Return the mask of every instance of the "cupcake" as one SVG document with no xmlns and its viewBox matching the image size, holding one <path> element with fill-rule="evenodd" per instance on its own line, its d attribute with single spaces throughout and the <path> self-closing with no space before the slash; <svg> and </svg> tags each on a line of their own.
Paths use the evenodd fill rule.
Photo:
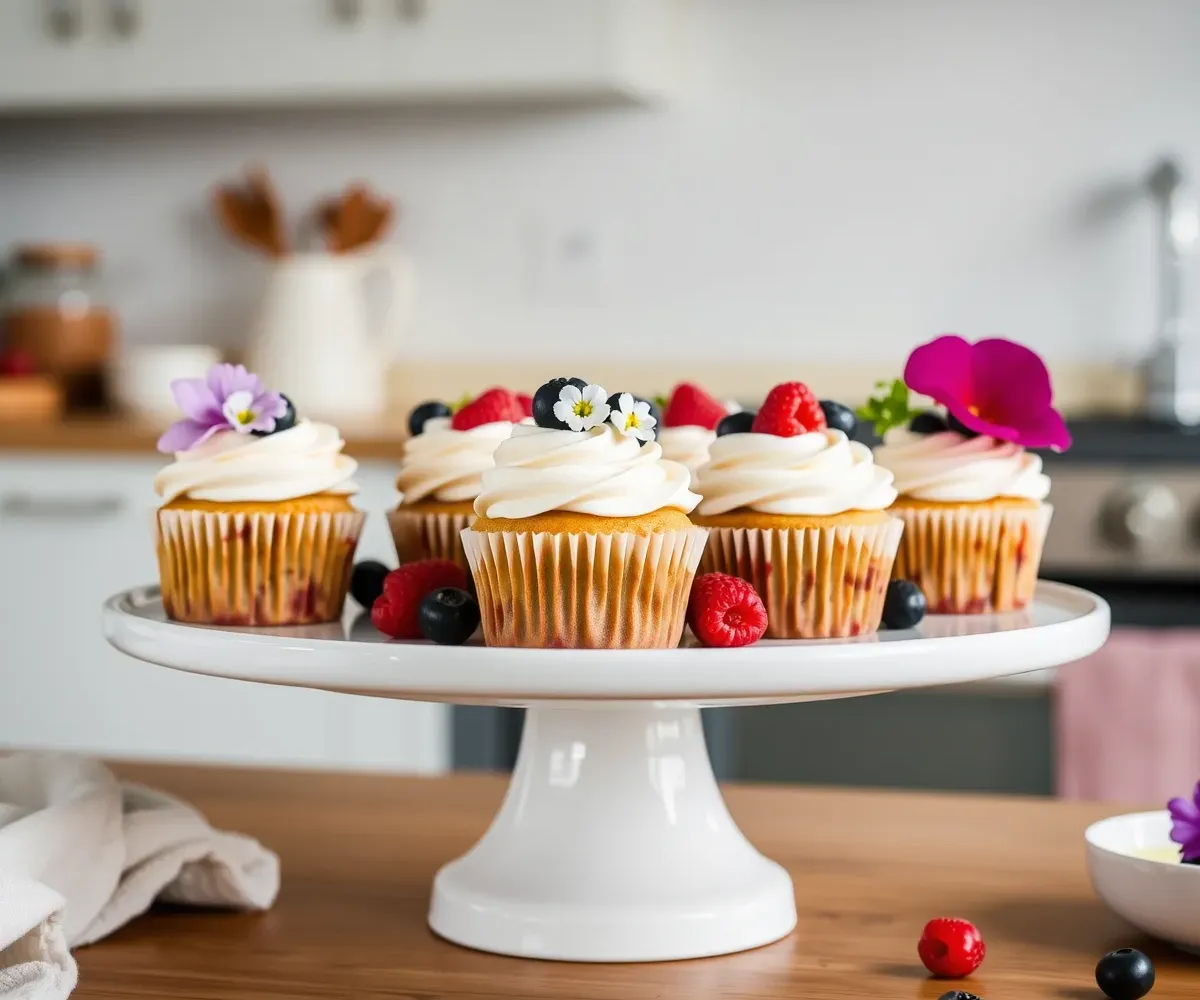
<svg viewBox="0 0 1200 1000">
<path fill-rule="evenodd" d="M 903 382 L 896 382 L 887 396 L 868 403 L 884 443 L 875 450 L 876 461 L 894 474 L 898 498 L 891 510 L 906 526 L 892 575 L 914 581 L 923 589 L 932 613 L 965 614 L 1022 609 L 1033 597 L 1041 554 L 1052 511 L 1045 501 L 1051 487 L 1040 458 L 1026 448 L 1067 449 L 1071 439 L 1062 417 L 1053 409 L 1051 381 L 1044 363 L 1034 352 L 1009 340 L 991 339 L 972 344 L 956 336 L 943 336 L 914 350 L 906 365 Z M 915 413 L 908 407 L 909 390 L 934 399 L 939 409 Z"/>
<path fill-rule="evenodd" d="M 452 413 L 448 405 L 434 400 L 417 406 L 409 416 L 410 439 L 406 442 L 396 483 L 401 499 L 398 507 L 387 515 L 399 562 L 404 563 L 430 558 L 449 559 L 467 569 L 460 533 L 474 521 L 474 502 L 481 489 L 481 474 L 494 466 L 493 455 L 500 443 L 509 437 L 514 423 L 528 416 L 531 399 L 494 387 Z"/>
<path fill-rule="evenodd" d="M 767 637 L 779 639 L 846 637 L 874 632 L 880 625 L 887 585 L 903 525 L 886 511 L 896 497 L 891 474 L 874 463 L 869 447 L 851 440 L 843 430 L 829 427 L 822 407 L 802 383 L 792 382 L 772 388 L 748 432 L 723 434 L 711 445 L 709 462 L 697 473 L 696 490 L 703 496 L 692 520 L 711 531 L 700 569 L 739 576 L 754 585 L 767 608 Z"/>
<path fill-rule="evenodd" d="M 298 418 L 288 398 L 265 390 L 260 379 L 241 366 L 215 365 L 206 378 L 174 381 L 172 391 L 186 418 L 175 423 L 158 442 L 159 451 L 174 454 L 174 461 L 159 472 L 153 484 L 164 503 L 155 514 L 154 527 L 164 608 L 169 618 L 190 623 L 247 626 L 302 625 L 334 621 L 340 617 L 352 570 L 354 553 L 365 518 L 351 503 L 357 462 L 341 453 L 344 444 L 335 427 Z"/>
<path fill-rule="evenodd" d="M 654 420 L 648 404 L 625 392 L 609 396 L 603 388 L 578 380 L 556 379 L 542 386 L 533 399 L 533 423 L 519 423 L 495 452 L 495 467 L 482 473 L 483 488 L 475 503 L 476 521 L 462 536 L 480 605 L 485 641 L 492 646 L 572 648 L 652 648 L 677 646 L 682 633 L 690 588 L 707 534 L 687 518 L 699 499 L 689 488 L 690 474 L 683 465 L 665 460 L 653 436 Z"/>
<path fill-rule="evenodd" d="M 655 438 L 662 450 L 664 458 L 684 465 L 693 473 L 708 461 L 709 449 L 716 438 L 718 425 L 731 411 L 727 405 L 719 402 L 700 388 L 690 383 L 681 383 L 673 388 L 669 399 L 663 400 L 662 425 L 656 428 Z"/>
</svg>

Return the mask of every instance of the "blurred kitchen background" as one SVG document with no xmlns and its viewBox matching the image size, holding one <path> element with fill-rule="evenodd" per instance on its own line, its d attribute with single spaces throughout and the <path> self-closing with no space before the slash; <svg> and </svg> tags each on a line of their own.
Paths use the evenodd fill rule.
<svg viewBox="0 0 1200 1000">
<path fill-rule="evenodd" d="M 1180 426 L 1200 420 L 1200 360 L 1189 330 L 1197 221 L 1190 171 L 1200 169 L 1200 3 L 1188 0 L 128 0 L 0 1 L 0 247 L 8 248 L 0 294 L 0 702 L 0 746 L 66 748 L 107 755 L 428 771 L 510 763 L 520 722 L 516 713 L 387 702 L 193 677 L 139 664 L 104 645 L 98 605 L 110 592 L 157 577 L 148 528 L 156 435 L 169 378 L 203 369 L 217 353 L 255 357 L 265 298 L 282 302 L 267 364 L 310 386 L 362 462 L 362 506 L 373 513 L 360 556 L 394 559 L 385 525 L 408 406 L 428 396 L 454 398 L 496 383 L 531 389 L 550 376 L 578 373 L 650 394 L 687 378 L 753 406 L 779 377 L 803 378 L 822 396 L 857 404 L 921 342 L 943 331 L 1020 339 L 1048 358 L 1078 447 L 1048 462 L 1057 510 L 1042 574 L 1091 586 L 1112 599 L 1121 655 L 1153 659 L 1164 641 L 1178 661 L 1200 656 L 1200 588 L 1200 438 Z M 714 759 L 723 777 L 1054 793 L 1061 718 L 1052 674 L 959 689 L 757 710 L 750 726 L 732 709 L 708 718 Z M 391 249 L 362 303 L 336 253 L 337 220 Z M 291 248 L 313 252 L 296 274 L 246 231 L 253 194 L 281 206 Z M 1197 695 L 1184 686 L 1161 696 L 1194 712 Z M 218 183 L 236 200 L 222 224 L 213 197 Z M 368 328 L 390 309 L 385 347 Z"/>
</svg>

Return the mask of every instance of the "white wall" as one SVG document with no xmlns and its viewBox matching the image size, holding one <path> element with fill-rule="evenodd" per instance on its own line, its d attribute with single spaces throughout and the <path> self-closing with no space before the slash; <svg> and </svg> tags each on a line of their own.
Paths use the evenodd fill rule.
<svg viewBox="0 0 1200 1000">
<path fill-rule="evenodd" d="M 900 358 L 916 339 L 947 329 L 1018 336 L 1061 360 L 1123 360 L 1144 351 L 1154 325 L 1152 214 L 1135 187 L 1157 153 L 1177 149 L 1200 172 L 1200 3 L 1190 0 L 697 0 L 690 5 L 695 78 L 684 97 L 664 110 L 382 111 L 115 118 L 0 122 L 0 243 L 35 237 L 88 238 L 106 247 L 119 306 L 131 339 L 237 341 L 259 277 L 257 266 L 215 232 L 204 201 L 209 186 L 255 157 L 269 163 L 295 211 L 354 176 L 366 178 L 405 203 L 400 236 L 420 262 L 424 295 L 409 351 L 428 358 L 520 356 L 542 350 L 585 356 L 616 348 L 667 360 L 686 351 L 709 361 L 749 349 L 764 360 Z M 601 277 L 572 292 L 571 281 L 537 281 L 537 240 L 568 235 L 581 226 L 598 240 Z"/>
</svg>

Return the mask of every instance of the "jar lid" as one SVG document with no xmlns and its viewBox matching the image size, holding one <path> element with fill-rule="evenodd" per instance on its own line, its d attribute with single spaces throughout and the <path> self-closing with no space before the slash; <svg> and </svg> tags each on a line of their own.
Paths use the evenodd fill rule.
<svg viewBox="0 0 1200 1000">
<path fill-rule="evenodd" d="M 81 243 L 42 243 L 18 245 L 14 253 L 15 260 L 21 265 L 28 267 L 89 269 L 95 266 L 99 257 L 99 250 L 92 245 Z"/>
</svg>

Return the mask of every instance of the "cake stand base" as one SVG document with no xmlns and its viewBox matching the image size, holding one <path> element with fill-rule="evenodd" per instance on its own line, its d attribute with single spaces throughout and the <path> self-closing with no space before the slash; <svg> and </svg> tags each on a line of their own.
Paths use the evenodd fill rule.
<svg viewBox="0 0 1200 1000">
<path fill-rule="evenodd" d="M 504 803 L 488 831 L 468 854 L 444 867 L 436 876 L 429 918 L 431 929 L 446 939 L 476 949 L 530 958 L 607 962 L 655 961 L 692 958 L 740 951 L 775 941 L 792 931 L 796 921 L 793 887 L 787 872 L 755 851 L 729 816 L 713 774 L 697 708 L 610 703 L 586 707 L 534 707 L 528 711 L 516 767 Z"/>
</svg>

